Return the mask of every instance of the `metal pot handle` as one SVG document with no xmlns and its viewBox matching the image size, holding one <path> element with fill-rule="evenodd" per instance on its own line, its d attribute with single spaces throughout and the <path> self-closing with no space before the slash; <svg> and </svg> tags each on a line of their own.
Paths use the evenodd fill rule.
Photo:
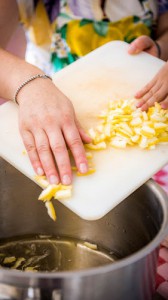
<svg viewBox="0 0 168 300">
<path fill-rule="evenodd" d="M 51 290 L 47 289 L 44 291 L 40 289 L 37 288 L 33 289 L 35 288 L 22 289 L 18 288 L 3 284 L 0 284 L 0 300 L 41 300 L 45 299 L 52 300 L 62 300 L 62 294 L 61 290 Z M 44 294 L 45 292 L 45 296 Z"/>
</svg>

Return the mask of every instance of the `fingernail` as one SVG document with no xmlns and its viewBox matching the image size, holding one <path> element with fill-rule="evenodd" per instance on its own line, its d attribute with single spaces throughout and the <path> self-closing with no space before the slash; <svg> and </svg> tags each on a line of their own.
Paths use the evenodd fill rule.
<svg viewBox="0 0 168 300">
<path fill-rule="evenodd" d="M 52 174 L 49 178 L 49 182 L 52 184 L 58 184 L 59 182 L 59 180 L 57 176 L 53 175 Z"/>
<path fill-rule="evenodd" d="M 88 171 L 88 167 L 87 164 L 83 163 L 81 163 L 79 167 L 80 172 L 82 173 L 86 173 Z"/>
<path fill-rule="evenodd" d="M 38 167 L 37 170 L 37 174 L 40 176 L 42 176 L 44 173 L 43 169 L 40 167 Z"/>
<path fill-rule="evenodd" d="M 62 179 L 62 183 L 65 185 L 69 185 L 71 183 L 71 179 L 70 179 L 69 175 L 64 175 Z"/>
</svg>

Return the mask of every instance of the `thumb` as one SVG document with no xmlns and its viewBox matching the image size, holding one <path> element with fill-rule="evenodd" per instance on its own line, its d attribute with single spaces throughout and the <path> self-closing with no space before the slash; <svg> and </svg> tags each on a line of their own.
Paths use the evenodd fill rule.
<svg viewBox="0 0 168 300">
<path fill-rule="evenodd" d="M 142 36 L 138 38 L 131 43 L 128 48 L 128 53 L 131 54 L 137 54 L 141 52 L 151 48 L 152 47 L 154 43 L 152 39 L 150 37 L 146 36 Z"/>
</svg>

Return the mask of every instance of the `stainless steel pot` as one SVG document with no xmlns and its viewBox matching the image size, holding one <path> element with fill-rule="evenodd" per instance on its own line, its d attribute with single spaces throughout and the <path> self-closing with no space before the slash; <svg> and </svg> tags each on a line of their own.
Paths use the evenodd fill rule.
<svg viewBox="0 0 168 300">
<path fill-rule="evenodd" d="M 103 218 L 96 221 L 87 221 L 81 219 L 58 202 L 56 203 L 57 219 L 56 224 L 48 217 L 44 204 L 37 200 L 40 190 L 34 183 L 30 181 L 7 163 L 1 159 L 0 162 L 0 239 L 30 234 L 40 234 L 71 237 L 76 239 L 85 240 L 92 242 L 118 254 L 122 258 L 115 262 L 81 270 L 54 272 L 40 272 L 36 273 L 13 270 L 0 269 L 0 289 L 1 299 L 38 299 L 73 300 L 122 300 L 126 299 L 133 300 L 150 300 L 154 291 L 158 246 L 160 242 L 168 233 L 168 205 L 167 197 L 163 191 L 151 180 L 145 184 Z M 80 265 L 80 254 L 77 259 Z"/>
</svg>

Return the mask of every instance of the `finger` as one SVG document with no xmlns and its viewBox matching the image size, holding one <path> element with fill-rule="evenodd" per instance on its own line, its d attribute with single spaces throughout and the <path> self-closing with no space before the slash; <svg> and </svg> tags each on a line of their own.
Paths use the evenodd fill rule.
<svg viewBox="0 0 168 300">
<path fill-rule="evenodd" d="M 43 130 L 39 130 L 41 131 L 36 131 L 36 133 L 34 135 L 37 151 L 41 162 L 45 173 L 48 179 L 51 184 L 58 184 L 59 182 L 59 178 L 54 159 L 49 144 L 48 138 L 46 134 Z"/>
<path fill-rule="evenodd" d="M 72 176 L 70 160 L 66 145 L 64 138 L 60 129 L 59 128 L 54 131 L 55 132 L 50 132 L 48 133 L 50 145 L 51 148 L 55 158 L 59 172 L 61 180 L 61 182 L 65 185 L 70 185 L 72 181 Z"/>
<path fill-rule="evenodd" d="M 140 37 L 135 40 L 129 45 L 128 52 L 130 54 L 136 54 L 141 52 L 152 47 L 153 45 L 154 47 L 154 41 L 150 38 L 147 36 L 142 36 Z"/>
<path fill-rule="evenodd" d="M 168 96 L 167 96 L 164 101 L 161 102 L 161 107 L 164 109 L 168 109 Z"/>
<path fill-rule="evenodd" d="M 162 94 L 160 88 L 162 87 L 158 84 L 157 84 L 153 86 L 143 97 L 139 102 L 137 105 L 137 107 L 142 107 L 142 105 L 146 103 L 146 102 L 150 100 L 152 104 L 150 105 L 152 105 L 156 102 L 160 102 Z"/>
<path fill-rule="evenodd" d="M 142 110 L 146 110 L 150 107 L 154 105 L 156 102 L 160 102 L 162 98 L 162 94 L 159 89 L 158 92 L 154 93 L 153 96 L 146 101 L 145 102 L 141 107 Z"/>
<path fill-rule="evenodd" d="M 148 110 L 149 107 L 153 106 L 155 102 L 154 101 L 152 98 L 150 99 L 141 106 L 141 110 L 144 111 Z"/>
<path fill-rule="evenodd" d="M 78 130 L 73 120 L 71 121 L 70 121 L 64 125 L 63 131 L 65 139 L 73 155 L 76 165 L 78 169 L 81 173 L 86 173 L 88 170 L 88 165 L 87 161 L 84 147 Z"/>
<path fill-rule="evenodd" d="M 36 149 L 35 142 L 34 138 L 31 132 L 29 131 L 21 131 L 22 136 L 23 140 L 25 146 L 31 162 L 33 167 L 35 171 L 39 176 L 44 175 L 44 171 L 39 157 Z"/>
<path fill-rule="evenodd" d="M 87 134 L 84 130 L 81 125 L 77 119 L 75 119 L 75 122 L 77 127 L 82 140 L 84 143 L 91 143 L 92 140 Z"/>
<path fill-rule="evenodd" d="M 152 79 L 154 80 L 152 80 L 139 91 L 135 94 L 136 99 L 137 98 L 140 98 L 144 96 L 148 91 L 149 93 L 149 89 L 150 91 L 155 84 L 156 84 L 156 80 Z"/>
</svg>

